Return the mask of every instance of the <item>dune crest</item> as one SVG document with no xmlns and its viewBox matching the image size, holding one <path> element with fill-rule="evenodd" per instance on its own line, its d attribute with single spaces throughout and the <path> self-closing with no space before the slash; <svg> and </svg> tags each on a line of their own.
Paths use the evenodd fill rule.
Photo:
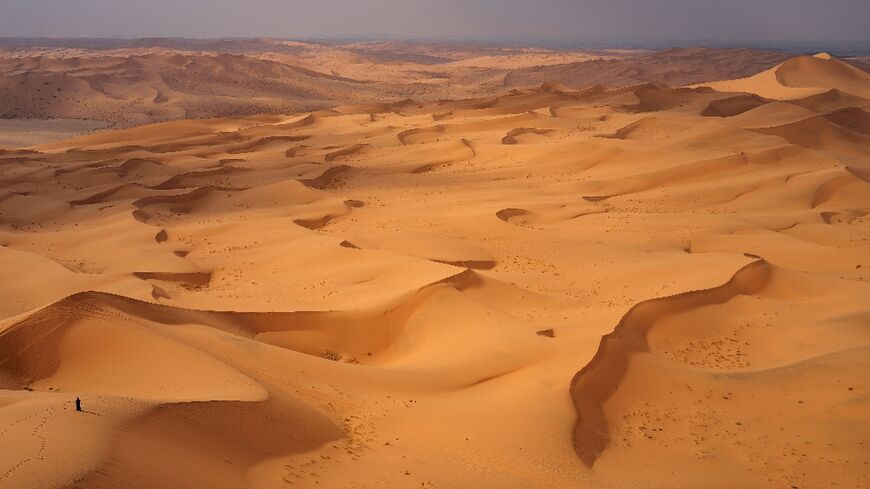
<svg viewBox="0 0 870 489">
<path fill-rule="evenodd" d="M 626 375 L 633 354 L 649 353 L 650 348 L 647 337 L 652 327 L 660 320 L 670 315 L 683 314 L 694 309 L 726 303 L 739 295 L 751 295 L 761 290 L 769 279 L 769 265 L 762 259 L 739 270 L 728 282 L 715 288 L 686 292 L 663 298 L 642 302 L 632 307 L 620 320 L 612 332 L 604 336 L 593 359 L 577 373 L 571 384 L 571 391 L 578 414 L 578 420 L 574 436 L 574 447 L 583 462 L 591 467 L 607 446 L 610 439 L 604 405 L 613 392 L 619 388 L 620 380 Z"/>
</svg>

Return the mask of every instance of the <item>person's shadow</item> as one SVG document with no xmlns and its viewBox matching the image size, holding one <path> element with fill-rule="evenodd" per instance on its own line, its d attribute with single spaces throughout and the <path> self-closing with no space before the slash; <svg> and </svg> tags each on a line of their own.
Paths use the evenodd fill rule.
<svg viewBox="0 0 870 489">
<path fill-rule="evenodd" d="M 83 409 L 81 405 L 80 399 L 77 398 L 75 402 L 75 412 L 85 413 L 94 415 L 101 416 L 101 414 Z"/>
</svg>

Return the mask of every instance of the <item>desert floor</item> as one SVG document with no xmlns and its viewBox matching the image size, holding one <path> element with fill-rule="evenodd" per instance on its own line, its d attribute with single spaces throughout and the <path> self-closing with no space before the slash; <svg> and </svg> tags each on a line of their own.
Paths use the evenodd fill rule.
<svg viewBox="0 0 870 489">
<path fill-rule="evenodd" d="M 301 114 L 171 121 L 0 151 L 0 487 L 5 488 L 685 488 L 865 488 L 870 486 L 870 119 L 870 74 L 823 55 L 794 58 L 748 78 L 671 89 L 653 85 L 577 90 L 549 82 L 537 88 L 503 88 L 490 96 L 442 101 L 361 104 Z M 73 410 L 79 396 L 85 412 Z"/>
</svg>

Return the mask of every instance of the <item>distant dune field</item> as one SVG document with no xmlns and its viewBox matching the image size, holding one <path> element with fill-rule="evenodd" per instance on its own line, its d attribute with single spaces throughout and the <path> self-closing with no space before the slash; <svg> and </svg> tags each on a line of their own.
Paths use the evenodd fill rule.
<svg viewBox="0 0 870 489">
<path fill-rule="evenodd" d="M 83 135 L 97 130 L 104 129 L 109 125 L 105 122 L 74 119 L 0 119 L 0 147 L 25 147 Z"/>
<path fill-rule="evenodd" d="M 329 47 L 336 69 L 313 71 L 308 45 L 285 44 L 263 55 L 254 44 L 243 53 L 32 54 L 2 60 L 2 112 L 19 117 L 80 117 L 129 127 L 52 141 L 5 144 L 0 156 L 0 488 L 663 488 L 870 488 L 867 459 L 870 423 L 870 74 L 830 55 L 792 57 L 755 51 L 610 54 L 601 62 L 579 53 L 506 53 L 504 70 L 490 52 L 469 52 L 376 45 Z M 448 77 L 412 81 L 408 73 L 425 67 Z M 611 67 L 593 81 L 584 62 Z M 189 51 L 190 46 L 111 47 Z M 556 64 L 535 66 L 537 56 Z"/>
<path fill-rule="evenodd" d="M 388 42 L 326 44 L 268 40 L 195 40 L 149 39 L 132 41 L 36 40 L 26 43 L 0 39 L 0 117 L 23 119 L 86 119 L 126 127 L 169 120 L 214 117 L 241 117 L 263 113 L 288 113 L 327 109 L 340 105 L 367 103 L 376 100 L 439 100 L 487 96 L 510 87 L 538 85 L 555 81 L 574 88 L 586 88 L 599 84 L 616 87 L 649 82 L 674 86 L 749 76 L 788 59 L 787 53 L 744 49 L 674 49 L 660 52 L 609 50 L 585 52 L 475 44 Z"/>
</svg>

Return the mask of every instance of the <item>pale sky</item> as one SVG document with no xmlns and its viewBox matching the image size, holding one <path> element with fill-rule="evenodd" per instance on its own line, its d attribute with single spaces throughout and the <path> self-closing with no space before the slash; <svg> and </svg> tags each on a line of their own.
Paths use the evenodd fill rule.
<svg viewBox="0 0 870 489">
<path fill-rule="evenodd" d="M 482 40 L 616 38 L 632 38 L 652 40 L 706 39 L 710 40 L 773 41 L 793 40 L 870 41 L 870 0 L 432 0 L 0 0 L 0 37 L 231 37 L 344 38 L 353 37 Z"/>
</svg>

